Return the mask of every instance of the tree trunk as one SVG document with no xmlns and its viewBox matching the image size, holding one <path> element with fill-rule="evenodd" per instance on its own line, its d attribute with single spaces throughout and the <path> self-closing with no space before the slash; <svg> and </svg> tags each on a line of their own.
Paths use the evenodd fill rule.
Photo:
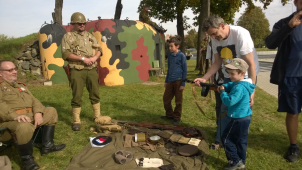
<svg viewBox="0 0 302 170">
<path fill-rule="evenodd" d="M 201 51 L 200 52 L 201 46 L 201 41 L 205 38 L 205 34 L 206 33 L 202 32 L 202 26 L 203 22 L 210 14 L 210 0 L 200 0 L 201 7 L 200 5 L 201 10 L 198 20 L 199 25 L 198 32 L 197 48 L 197 54 L 196 65 L 195 70 L 200 70 Z"/>
<path fill-rule="evenodd" d="M 181 37 L 182 41 L 180 46 L 180 50 L 184 53 L 185 53 L 185 48 L 184 33 L 183 17 L 183 12 L 185 11 L 178 9 L 177 10 L 177 34 Z M 180 5 L 181 0 L 177 0 L 176 7 L 177 9 Z"/>
<path fill-rule="evenodd" d="M 59 23 L 57 24 L 62 25 L 62 12 L 63 4 L 63 0 L 55 0 L 55 8 L 53 13 L 52 14 L 53 19 L 54 23 Z"/>
<path fill-rule="evenodd" d="M 116 5 L 116 9 L 114 19 L 120 19 L 123 6 L 121 2 L 121 0 L 118 0 Z"/>
</svg>

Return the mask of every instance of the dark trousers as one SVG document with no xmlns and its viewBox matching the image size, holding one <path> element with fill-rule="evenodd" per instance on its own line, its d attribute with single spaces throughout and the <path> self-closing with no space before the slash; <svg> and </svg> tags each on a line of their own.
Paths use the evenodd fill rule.
<svg viewBox="0 0 302 170">
<path fill-rule="evenodd" d="M 230 118 L 230 122 L 227 125 L 224 131 L 222 136 L 222 140 L 224 147 L 227 159 L 228 159 L 230 165 L 236 165 L 241 159 L 244 164 L 245 164 L 246 157 L 246 153 L 248 137 L 248 131 L 251 120 L 251 116 L 247 116 L 247 117 L 237 119 L 233 118 Z"/>
<path fill-rule="evenodd" d="M 181 85 L 182 80 L 178 80 L 176 81 L 167 83 L 163 97 L 164 107 L 166 111 L 166 116 L 169 117 L 179 120 L 181 119 L 182 106 L 183 96 L 183 91 L 180 91 L 179 89 Z M 174 110 L 173 112 L 173 110 L 171 102 L 174 97 L 175 95 L 175 102 L 176 106 Z"/>
<path fill-rule="evenodd" d="M 92 69 L 86 69 L 80 70 L 74 69 L 70 69 L 71 79 L 71 85 L 72 93 L 73 97 L 71 103 L 72 108 L 76 108 L 81 107 L 82 103 L 82 97 L 84 88 L 85 86 L 89 93 L 89 98 L 91 102 L 92 105 L 100 102 L 99 89 L 98 78 L 98 74 L 95 68 Z"/>
<path fill-rule="evenodd" d="M 217 91 L 215 91 L 216 107 L 215 105 L 216 115 L 216 125 L 218 125 L 218 120 L 217 120 L 220 116 L 221 107 L 222 101 L 220 95 L 221 94 Z"/>
</svg>

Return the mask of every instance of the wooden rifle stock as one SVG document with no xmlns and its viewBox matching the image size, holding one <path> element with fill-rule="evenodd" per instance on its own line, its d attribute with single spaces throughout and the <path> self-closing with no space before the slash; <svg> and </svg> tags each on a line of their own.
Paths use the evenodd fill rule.
<svg viewBox="0 0 302 170">
<path fill-rule="evenodd" d="M 182 126 L 178 125 L 174 126 L 166 125 L 161 125 L 153 123 L 141 122 L 143 123 L 136 123 L 124 122 L 120 122 L 118 123 L 125 124 L 132 126 L 144 127 L 146 128 L 153 129 L 166 130 L 170 130 L 181 131 L 185 128 Z"/>
</svg>

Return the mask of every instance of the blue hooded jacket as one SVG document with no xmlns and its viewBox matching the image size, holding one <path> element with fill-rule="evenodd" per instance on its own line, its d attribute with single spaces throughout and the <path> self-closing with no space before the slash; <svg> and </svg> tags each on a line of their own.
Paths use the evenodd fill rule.
<svg viewBox="0 0 302 170">
<path fill-rule="evenodd" d="M 228 108 L 227 114 L 229 117 L 236 118 L 242 118 L 248 116 L 252 114 L 252 111 L 249 105 L 250 97 L 256 87 L 256 85 L 252 83 L 251 79 L 244 79 L 244 80 L 237 82 L 231 82 L 221 85 L 225 87 L 225 90 L 220 90 L 221 94 L 220 94 L 222 101 Z M 230 92 L 229 94 L 224 91 L 226 91 Z"/>
</svg>

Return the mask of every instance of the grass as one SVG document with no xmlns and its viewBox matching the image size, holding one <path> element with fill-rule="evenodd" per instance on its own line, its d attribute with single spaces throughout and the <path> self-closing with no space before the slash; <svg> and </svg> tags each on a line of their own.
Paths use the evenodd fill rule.
<svg viewBox="0 0 302 170">
<path fill-rule="evenodd" d="M 18 38 L 10 38 L 6 40 L 0 41 L 0 60 L 13 60 L 14 57 L 17 56 L 20 51 L 21 48 L 21 50 L 23 49 L 30 43 L 31 43 L 38 38 L 38 34 L 36 33 L 34 33 L 27 36 Z"/>
<path fill-rule="evenodd" d="M 286 162 L 282 156 L 285 152 L 289 143 L 284 123 L 285 113 L 277 113 L 277 99 L 257 87 L 255 98 L 255 103 L 253 107 L 253 118 L 250 127 L 248 149 L 247 148 L 248 157 L 246 161 L 246 165 L 248 169 L 257 170 L 289 170 L 301 169 L 302 164 L 301 160 L 294 164 Z M 52 106 L 57 109 L 59 117 L 59 121 L 56 126 L 55 141 L 57 144 L 64 143 L 68 146 L 62 151 L 54 153 L 41 157 L 38 149 L 34 148 L 34 156 L 36 161 L 40 166 L 42 170 L 56 169 L 60 170 L 65 168 L 73 157 L 84 148 L 89 141 L 89 137 L 94 135 L 89 130 L 90 127 L 94 127 L 93 118 L 93 113 L 88 96 L 88 92 L 84 90 L 82 111 L 81 115 L 82 123 L 82 128 L 80 132 L 75 132 L 71 130 L 72 118 L 70 102 L 72 96 L 71 91 L 67 84 L 49 86 L 29 86 L 31 91 L 43 104 Z M 164 91 L 163 83 L 165 78 L 153 77 L 149 80 L 161 83 L 158 85 L 148 86 L 141 84 L 133 84 L 109 87 L 105 86 L 100 86 L 101 106 L 102 114 L 110 116 L 114 119 L 126 121 L 168 123 L 158 118 L 164 114 L 162 99 Z M 182 124 L 186 126 L 201 127 L 207 134 L 207 140 L 209 144 L 214 141 L 215 137 L 216 125 L 215 121 L 209 120 L 202 115 L 194 104 L 191 90 L 191 86 L 187 84 L 184 92 Z M 227 162 L 223 148 L 217 151 L 210 150 L 210 154 L 205 161 L 211 170 L 220 169 L 226 166 Z M 204 98 L 198 95 L 198 99 L 200 104 L 208 116 L 215 117 L 215 100 L 208 97 Z M 15 169 L 19 169 L 20 161 L 16 148 L 8 148 L 1 153 L 1 155 L 8 155 L 10 158 Z M 188 79 L 195 79 L 198 71 L 194 71 L 195 65 L 194 61 L 188 61 Z M 298 134 L 298 141 L 301 141 L 301 134 Z M 197 94 L 199 94 L 201 89 L 197 88 Z"/>
</svg>

